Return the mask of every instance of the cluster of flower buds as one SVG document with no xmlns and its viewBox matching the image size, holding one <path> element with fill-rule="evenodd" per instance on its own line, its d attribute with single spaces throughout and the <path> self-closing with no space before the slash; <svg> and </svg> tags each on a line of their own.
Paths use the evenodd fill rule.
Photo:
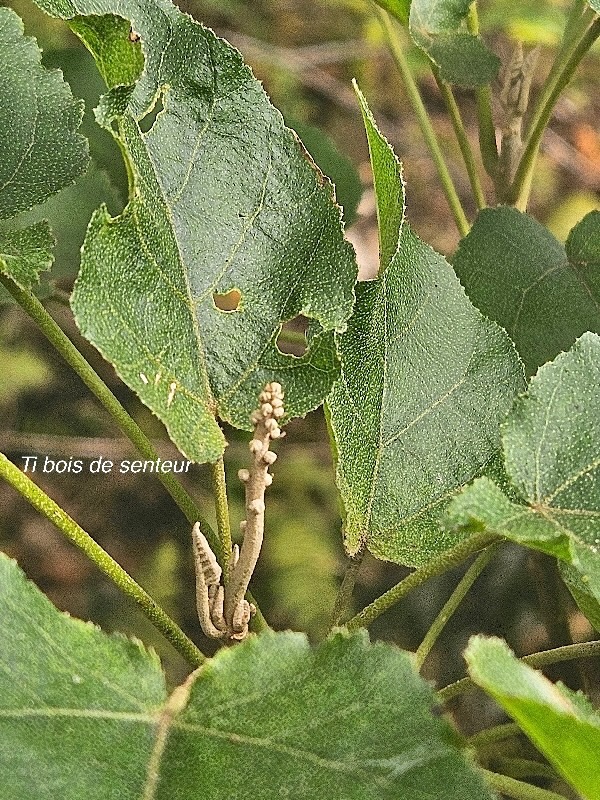
<svg viewBox="0 0 600 800">
<path fill-rule="evenodd" d="M 196 553 L 197 595 L 198 612 L 204 632 L 210 637 L 240 640 L 247 636 L 249 622 L 256 609 L 244 599 L 260 553 L 264 534 L 265 488 L 271 485 L 273 478 L 267 469 L 276 461 L 277 455 L 269 449 L 270 441 L 281 438 L 285 435 L 278 424 L 285 413 L 283 403 L 284 395 L 281 385 L 274 381 L 265 386 L 259 397 L 260 407 L 250 415 L 255 430 L 249 445 L 252 461 L 249 469 L 239 469 L 238 476 L 245 485 L 246 503 L 246 518 L 240 525 L 244 538 L 240 550 L 235 544 L 229 570 L 223 587 L 220 582 L 221 575 L 217 571 L 218 565 L 206 540 L 195 526 L 194 531 Z"/>
</svg>

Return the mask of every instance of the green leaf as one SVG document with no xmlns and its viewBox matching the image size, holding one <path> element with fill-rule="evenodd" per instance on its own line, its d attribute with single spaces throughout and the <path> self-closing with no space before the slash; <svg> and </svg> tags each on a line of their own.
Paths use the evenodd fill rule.
<svg viewBox="0 0 600 800">
<path fill-rule="evenodd" d="M 593 595 L 588 586 L 588 584 L 574 567 L 563 561 L 559 561 L 559 571 L 562 578 L 580 610 L 596 630 L 600 632 L 600 601 Z"/>
<path fill-rule="evenodd" d="M 328 416 L 337 456 L 337 479 L 345 512 L 346 549 L 355 554 L 364 544 L 377 557 L 417 566 L 458 541 L 459 536 L 441 532 L 437 519 L 452 495 L 492 463 L 500 451 L 500 422 L 508 412 L 516 394 L 524 388 L 522 368 L 508 335 L 472 307 L 449 264 L 414 235 L 402 217 L 403 192 L 399 162 L 377 129 L 361 96 L 376 186 L 383 268 L 376 280 L 357 284 L 357 303 L 347 331 L 337 338 L 343 373 L 328 399 Z"/>
<path fill-rule="evenodd" d="M 92 162 L 87 172 L 78 179 L 75 184 L 66 188 L 37 207 L 18 216 L 9 223 L 11 227 L 29 225 L 42 218 L 48 219 L 56 241 L 52 277 L 75 277 L 79 268 L 81 248 L 91 216 L 100 204 L 104 202 L 116 213 L 123 205 L 118 194 L 105 171 L 100 169 Z"/>
<path fill-rule="evenodd" d="M 504 327 L 515 343 L 529 374 L 573 344 L 576 338 L 589 329 L 600 333 L 600 212 L 590 212 L 570 233 L 565 246 L 558 242 L 547 229 L 531 217 L 510 207 L 498 207 L 481 211 L 469 234 L 462 240 L 453 260 L 453 265 L 471 300 L 481 311 Z"/>
<path fill-rule="evenodd" d="M 146 59 L 144 71 L 134 90 L 118 87 L 105 96 L 98 118 L 114 130 L 125 152 L 132 181 L 131 200 L 121 216 L 113 218 L 102 208 L 93 216 L 83 250 L 81 271 L 71 302 L 81 332 L 114 364 L 120 376 L 164 422 L 173 441 L 189 459 L 212 462 L 223 452 L 224 440 L 214 414 L 246 430 L 261 387 L 270 380 L 280 381 L 286 394 L 286 419 L 306 413 L 321 403 L 339 371 L 331 331 L 344 329 L 353 304 L 353 289 L 357 268 L 351 246 L 344 241 L 339 209 L 333 201 L 333 189 L 289 130 L 235 49 L 164 0 L 81 0 L 78 4 L 37 0 L 40 7 L 59 16 L 116 13 L 130 20 Z M 322 327 L 301 359 L 280 352 L 276 343 L 282 324 L 301 313 Z M 236 311 L 224 312 L 215 305 L 219 296 L 235 291 L 242 295 Z M 130 78 L 130 64 L 123 65 L 122 73 L 111 74 L 111 82 Z M 124 27 L 114 26 L 114 36 L 124 37 Z M 88 25 L 98 26 L 98 18 L 85 17 Z M 87 35 L 86 43 L 94 48 L 94 37 Z M 113 29 L 103 23 L 103 37 Z"/>
<path fill-rule="evenodd" d="M 478 530 L 489 529 L 520 543 L 555 556 L 574 566 L 596 600 L 600 600 L 600 424 L 600 336 L 586 332 L 569 352 L 561 354 L 553 362 L 542 367 L 531 381 L 528 394 L 518 400 L 506 423 L 503 438 L 507 471 L 523 504 L 513 503 L 489 479 L 481 478 L 454 500 L 448 511 L 449 524 Z"/>
<path fill-rule="evenodd" d="M 270 632 L 221 651 L 196 672 L 166 700 L 164 682 L 156 658 L 138 644 L 59 614 L 10 560 L 0 554 L 0 779 L 3 800 L 103 800 L 113 797 L 123 800 L 191 800 L 200 796 L 218 800 L 273 800 L 284 797 L 311 800 L 395 800 L 399 797 L 443 797 L 449 800 L 492 800 L 479 775 L 463 756 L 447 723 L 432 714 L 433 692 L 415 671 L 410 655 L 386 644 L 369 644 L 366 634 L 338 634 L 312 651 L 304 634 Z"/>
<path fill-rule="evenodd" d="M 0 229 L 0 272 L 10 276 L 21 289 L 30 290 L 38 283 L 41 272 L 50 269 L 53 261 L 53 252 L 54 238 L 47 222 L 43 221 L 24 229 Z"/>
<path fill-rule="evenodd" d="M 378 5 L 398 19 L 404 26 L 409 22 L 409 15 L 411 3 L 411 0 L 374 0 Z"/>
<path fill-rule="evenodd" d="M 471 639 L 465 654 L 472 679 L 496 700 L 519 725 L 536 746 L 585 800 L 600 800 L 600 715 L 594 712 L 586 698 L 561 685 L 554 685 L 540 673 L 517 659 L 504 642 L 498 639 L 478 636 Z"/>
<path fill-rule="evenodd" d="M 82 116 L 82 104 L 74 99 L 60 72 L 46 70 L 40 63 L 41 54 L 34 40 L 23 35 L 23 25 L 18 16 L 9 8 L 0 8 L 0 108 L 0 219 L 6 219 L 41 202 L 65 186 L 72 184 L 87 166 L 87 141 L 77 132 Z"/>
<path fill-rule="evenodd" d="M 466 19 L 473 0 L 412 0 L 410 7 L 410 33 L 416 43 L 439 68 L 440 76 L 446 81 L 463 86 L 476 86 L 490 83 L 496 76 L 501 62 L 484 44 L 480 37 L 470 33 L 466 26 Z"/>
</svg>

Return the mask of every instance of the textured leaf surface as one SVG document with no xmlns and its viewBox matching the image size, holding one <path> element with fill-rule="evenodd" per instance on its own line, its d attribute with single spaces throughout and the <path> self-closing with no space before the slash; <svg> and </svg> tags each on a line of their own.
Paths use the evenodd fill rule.
<svg viewBox="0 0 600 800">
<path fill-rule="evenodd" d="M 531 217 L 510 207 L 498 207 L 481 211 L 470 232 L 462 241 L 453 259 L 453 265 L 471 300 L 483 313 L 496 321 L 506 329 L 515 343 L 529 374 L 573 344 L 576 338 L 588 330 L 600 333 L 600 212 L 590 212 L 571 232 L 564 247 L 546 228 Z"/>
<path fill-rule="evenodd" d="M 504 642 L 497 638 L 472 637 L 465 654 L 471 676 L 475 682 L 491 695 L 520 726 L 536 746 L 586 800 L 600 800 L 600 717 L 585 698 L 560 685 L 554 685 L 540 673 L 517 659 Z"/>
<path fill-rule="evenodd" d="M 53 252 L 54 238 L 47 222 L 41 222 L 23 229 L 0 229 L 0 272 L 12 277 L 19 287 L 25 290 L 31 289 L 38 283 L 41 272 L 50 269 L 53 259 Z"/>
<path fill-rule="evenodd" d="M 500 451 L 500 425 L 518 391 L 524 388 L 521 365 L 509 337 L 470 304 L 449 264 L 411 232 L 402 215 L 403 199 L 400 166 L 387 142 L 379 133 L 361 97 L 371 154 L 377 195 L 382 268 L 376 280 L 357 284 L 357 303 L 347 331 L 337 339 L 343 371 L 328 400 L 328 415 L 337 453 L 337 478 L 345 511 L 346 548 L 353 554 L 365 544 L 377 557 L 417 566 L 457 541 L 455 536 L 443 533 L 436 521 L 451 496 L 485 468 Z"/>
<path fill-rule="evenodd" d="M 72 183 L 84 171 L 87 164 L 87 142 L 77 131 L 82 118 L 82 104 L 75 100 L 59 72 L 46 70 L 40 63 L 41 53 L 34 40 L 23 35 L 23 25 L 18 16 L 9 8 L 0 8 L 0 126 L 0 219 L 6 219 L 41 202 L 62 188 Z"/>
<path fill-rule="evenodd" d="M 488 479 L 482 477 L 454 501 L 449 509 L 451 523 L 477 528 L 487 528 L 516 541 L 556 556 L 573 565 L 596 600 L 600 600 L 600 392 L 600 336 L 586 332 L 569 352 L 559 355 L 552 363 L 545 365 L 531 381 L 528 394 L 518 400 L 506 423 L 503 439 L 507 472 L 524 504 L 513 503 Z"/>
<path fill-rule="evenodd" d="M 466 27 L 466 20 L 472 0 L 412 0 L 410 7 L 410 30 L 412 38 L 438 67 L 442 78 L 446 81 L 464 86 L 475 86 L 489 83 L 494 79 L 499 69 L 500 61 L 485 45 L 479 36 L 471 34 Z"/>
<path fill-rule="evenodd" d="M 370 645 L 366 634 L 335 636 L 313 651 L 302 634 L 267 634 L 216 654 L 165 702 L 164 682 L 156 660 L 139 645 L 58 613 L 8 558 L 0 556 L 0 629 L 3 645 L 0 651 L 0 778 L 3 800 L 107 800 L 194 800 L 200 796 L 216 800 L 273 800 L 288 796 L 301 800 L 395 800 L 399 797 L 444 797 L 450 800 L 492 800 L 480 777 L 462 756 L 446 723 L 431 713 L 432 691 L 416 674 L 409 655 L 387 644 Z"/>
<path fill-rule="evenodd" d="M 264 383 L 277 379 L 285 388 L 287 417 L 301 415 L 320 404 L 339 372 L 330 331 L 343 329 L 352 307 L 356 264 L 351 246 L 343 240 L 339 208 L 333 203 L 333 191 L 274 108 L 237 51 L 165 0 L 79 0 L 75 2 L 37 1 L 40 7 L 59 16 L 115 13 L 129 20 L 141 43 L 129 43 L 129 26 L 107 24 L 104 17 L 85 16 L 84 39 L 101 65 L 103 48 L 121 53 L 122 75 L 114 64 L 107 81 L 112 85 L 131 80 L 137 49 L 128 59 L 126 45 L 106 42 L 112 36 L 142 50 L 146 65 L 133 94 L 117 87 L 104 101 L 98 118 L 115 130 L 126 152 L 134 186 L 131 199 L 123 214 L 114 219 L 102 209 L 93 217 L 83 251 L 81 272 L 73 296 L 73 309 L 82 332 L 115 365 L 120 375 L 164 422 L 173 440 L 187 456 L 197 461 L 215 460 L 224 448 L 223 436 L 214 419 L 215 413 L 238 426 L 250 428 L 249 416 Z M 324 332 L 314 337 L 302 359 L 282 354 L 275 344 L 283 322 L 300 314 L 315 319 Z M 236 311 L 225 312 L 216 307 L 214 297 L 234 290 L 242 295 Z M 139 125 L 159 93 L 163 112 Z M 74 28 L 81 33 L 83 22 L 78 18 Z"/>
</svg>

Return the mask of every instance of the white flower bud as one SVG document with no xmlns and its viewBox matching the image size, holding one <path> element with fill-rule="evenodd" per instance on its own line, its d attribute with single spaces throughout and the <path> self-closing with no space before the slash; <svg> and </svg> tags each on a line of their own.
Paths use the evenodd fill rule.
<svg viewBox="0 0 600 800">
<path fill-rule="evenodd" d="M 250 476 L 249 470 L 245 469 L 240 469 L 238 472 L 238 477 L 241 482 L 245 483 L 249 480 Z"/>
</svg>

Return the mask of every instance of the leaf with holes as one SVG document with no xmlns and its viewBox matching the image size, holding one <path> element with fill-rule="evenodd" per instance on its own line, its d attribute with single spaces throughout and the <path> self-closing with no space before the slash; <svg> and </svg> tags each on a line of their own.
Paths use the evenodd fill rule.
<svg viewBox="0 0 600 800">
<path fill-rule="evenodd" d="M 411 36 L 418 46 L 425 51 L 433 63 L 437 65 L 442 79 L 449 82 L 463 86 L 476 86 L 490 83 L 496 76 L 501 62 L 485 45 L 479 36 L 470 32 L 467 26 L 467 20 L 472 0 L 411 0 L 409 22 Z"/>
<path fill-rule="evenodd" d="M 352 307 L 356 265 L 351 246 L 345 242 L 333 190 L 276 111 L 237 51 L 165 0 L 37 0 L 42 9 L 69 20 L 104 70 L 106 51 L 117 54 L 104 76 L 112 90 L 104 97 L 96 117 L 116 135 L 126 155 L 131 181 L 131 198 L 123 214 L 113 219 L 103 207 L 93 216 L 84 245 L 81 270 L 71 302 L 81 332 L 114 364 L 120 376 L 165 423 L 172 439 L 187 457 L 197 461 L 215 461 L 224 449 L 224 439 L 214 415 L 250 430 L 249 418 L 263 384 L 277 379 L 285 389 L 287 418 L 304 414 L 322 402 L 339 370 L 330 332 L 343 329 Z M 302 314 L 321 326 L 302 358 L 285 354 L 276 347 L 282 323 Z M 239 295 L 236 310 L 222 311 L 214 300 L 235 290 Z M 145 58 L 144 69 L 134 87 L 123 87 L 137 74 L 140 49 Z M 118 14 L 128 22 L 105 15 Z"/>
<path fill-rule="evenodd" d="M 472 680 L 493 697 L 518 724 L 536 746 L 571 784 L 584 800 L 600 800 L 600 718 L 586 698 L 562 685 L 554 685 L 540 673 L 517 659 L 504 642 L 498 639 L 478 636 L 471 639 L 465 654 Z"/>
<path fill-rule="evenodd" d="M 589 330 L 600 333 L 600 212 L 592 211 L 572 229 L 564 246 L 554 238 L 550 232 L 533 218 L 510 207 L 499 207 L 481 211 L 468 235 L 462 240 L 453 260 L 453 265 L 471 300 L 481 311 L 504 327 L 515 343 L 530 375 L 536 372 L 537 368 L 571 346 L 577 337 Z"/>
<path fill-rule="evenodd" d="M 507 334 L 472 307 L 449 264 L 414 235 L 404 220 L 401 167 L 384 137 L 380 134 L 362 96 L 359 93 L 371 152 L 379 223 L 381 265 L 378 279 L 357 284 L 357 305 L 346 332 L 337 339 L 343 371 L 327 401 L 329 422 L 337 454 L 337 478 L 345 512 L 346 549 L 353 554 L 366 545 L 376 557 L 416 566 L 457 542 L 457 536 L 442 532 L 437 520 L 451 496 L 493 463 L 500 451 L 500 423 L 508 412 L 517 393 L 525 387 L 520 361 Z"/>
<path fill-rule="evenodd" d="M 486 478 L 479 479 L 452 503 L 448 511 L 448 524 L 473 529 L 488 529 L 515 541 L 555 556 L 574 566 L 596 600 L 600 600 L 600 392 L 600 336 L 586 332 L 567 353 L 561 354 L 551 363 L 542 367 L 531 381 L 528 394 L 518 400 L 506 423 L 503 439 L 507 472 L 520 496 L 521 504 L 510 501 L 496 485 Z"/>
<path fill-rule="evenodd" d="M 217 653 L 167 699 L 163 676 L 156 658 L 137 643 L 118 635 L 107 636 L 95 627 L 59 613 L 10 560 L 0 553 L 0 782 L 3 800 L 105 800 L 110 797 L 128 800 L 208 797 L 212 800 L 273 800 L 285 797 L 315 800 L 393 800 L 418 793 L 450 800 L 492 800 L 480 776 L 461 753 L 450 726 L 432 713 L 433 692 L 414 670 L 411 656 L 387 644 L 370 644 L 365 632 L 351 636 L 338 634 L 312 651 L 304 634 L 269 632 Z"/>
<path fill-rule="evenodd" d="M 72 184 L 88 165 L 87 142 L 77 131 L 82 118 L 82 105 L 74 98 L 59 72 L 45 69 L 41 63 L 41 52 L 33 39 L 24 36 L 21 19 L 9 8 L 0 8 L 0 71 L 3 77 L 0 87 L 0 217 L 4 224 L 0 230 L 0 272 L 11 277 L 22 289 L 29 290 L 37 284 L 40 273 L 51 268 L 54 239 L 46 222 L 19 228 L 5 222 L 19 213 L 41 203 L 64 187 Z"/>
</svg>

